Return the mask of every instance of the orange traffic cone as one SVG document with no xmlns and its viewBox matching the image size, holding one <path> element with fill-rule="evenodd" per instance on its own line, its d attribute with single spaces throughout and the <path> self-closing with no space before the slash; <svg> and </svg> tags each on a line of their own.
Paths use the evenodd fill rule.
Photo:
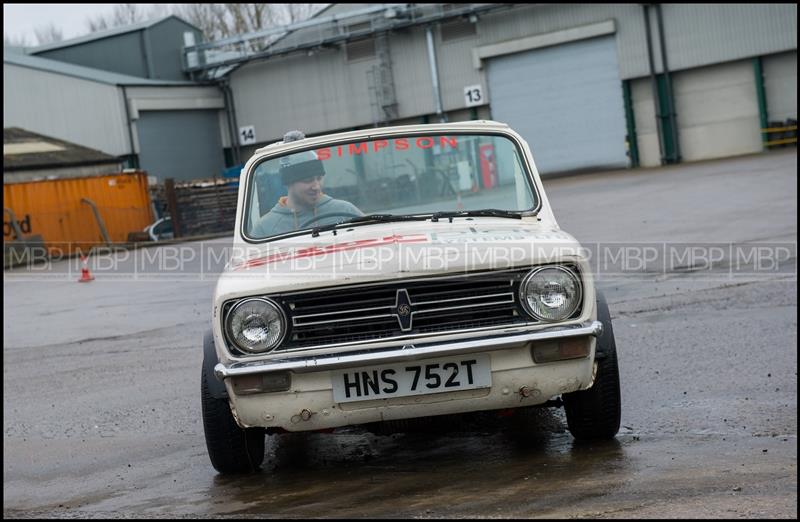
<svg viewBox="0 0 800 522">
<path fill-rule="evenodd" d="M 81 255 L 82 265 L 81 273 L 81 277 L 77 282 L 89 282 L 95 279 L 91 274 L 88 267 L 88 260 L 86 256 Z"/>
</svg>

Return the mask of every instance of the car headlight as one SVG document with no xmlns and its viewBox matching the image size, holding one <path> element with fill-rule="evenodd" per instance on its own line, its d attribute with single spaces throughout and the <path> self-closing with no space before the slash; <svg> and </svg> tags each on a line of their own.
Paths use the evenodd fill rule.
<svg viewBox="0 0 800 522">
<path fill-rule="evenodd" d="M 520 287 L 520 299 L 526 311 L 536 319 L 544 321 L 558 321 L 563 320 L 571 316 L 579 306 L 582 298 L 582 289 L 579 277 L 573 270 L 560 266 L 551 266 L 533 269 L 524 279 Z"/>
<path fill-rule="evenodd" d="M 229 338 L 238 348 L 247 353 L 262 353 L 276 347 L 282 339 L 286 330 L 286 322 L 283 311 L 272 301 L 262 298 L 244 299 L 235 305 L 228 314 L 226 321 L 226 327 Z"/>
</svg>

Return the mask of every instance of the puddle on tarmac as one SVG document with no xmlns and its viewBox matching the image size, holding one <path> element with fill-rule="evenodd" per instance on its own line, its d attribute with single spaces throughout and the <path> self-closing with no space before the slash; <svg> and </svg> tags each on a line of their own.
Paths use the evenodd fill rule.
<svg viewBox="0 0 800 522">
<path fill-rule="evenodd" d="M 566 424 L 561 410 L 531 409 L 510 418 L 473 416 L 461 423 L 450 417 L 445 423 L 388 435 L 376 435 L 360 427 L 341 429 L 332 434 L 298 433 L 268 436 L 264 465 L 260 474 L 245 476 L 215 476 L 207 494 L 210 499 L 224 499 L 224 506 L 214 503 L 219 512 L 243 514 L 261 512 L 314 516 L 343 516 L 365 514 L 392 516 L 436 510 L 445 504 L 456 505 L 468 514 L 470 504 L 492 502 L 492 492 L 502 492 L 503 496 L 518 494 L 526 496 L 534 489 L 539 494 L 574 484 L 576 479 L 608 489 L 607 478 L 628 466 L 622 444 L 617 440 L 588 444 L 577 443 L 566 430 Z M 598 494 L 589 488 L 582 495 Z"/>
</svg>

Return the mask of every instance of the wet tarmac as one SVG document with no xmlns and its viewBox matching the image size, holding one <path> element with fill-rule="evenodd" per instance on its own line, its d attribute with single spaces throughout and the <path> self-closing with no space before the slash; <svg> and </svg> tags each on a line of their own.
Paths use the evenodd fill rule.
<svg viewBox="0 0 800 522">
<path fill-rule="evenodd" d="M 463 518 L 797 518 L 797 291 L 796 258 L 789 259 L 780 272 L 709 270 L 674 270 L 631 277 L 600 276 L 598 286 L 606 293 L 612 313 L 622 384 L 622 428 L 614 441 L 579 445 L 570 435 L 561 409 L 529 409 L 511 417 L 479 416 L 438 431 L 436 425 L 406 433 L 378 436 L 356 427 L 323 433 L 270 435 L 263 470 L 254 476 L 219 476 L 211 466 L 206 453 L 199 402 L 200 339 L 206 326 L 213 279 L 172 281 L 97 280 L 85 286 L 71 280 L 36 278 L 15 269 L 4 276 L 4 517 L 25 518 L 269 518 L 274 517 Z M 640 240 L 793 244 L 796 253 L 796 152 L 780 153 L 675 167 L 564 178 L 546 182 L 547 193 L 561 226 L 583 242 Z M 610 209 L 589 217 L 585 209 L 600 197 Z"/>
</svg>

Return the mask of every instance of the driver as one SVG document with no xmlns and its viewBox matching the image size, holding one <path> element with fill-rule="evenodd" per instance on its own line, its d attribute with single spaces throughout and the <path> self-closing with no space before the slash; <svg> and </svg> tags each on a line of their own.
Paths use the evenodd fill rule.
<svg viewBox="0 0 800 522">
<path fill-rule="evenodd" d="M 325 195 L 322 191 L 322 181 L 326 173 L 322 163 L 314 151 L 305 151 L 281 158 L 280 174 L 282 183 L 288 188 L 288 195 L 280 197 L 275 206 L 256 223 L 252 233 L 258 237 L 266 237 L 296 230 L 311 220 L 307 226 L 315 226 L 338 222 L 349 217 L 364 216 L 363 212 L 351 203 Z M 291 131 L 284 136 L 284 143 L 296 141 L 305 137 L 301 131 Z M 324 217 L 315 222 L 314 217 L 334 214 L 330 218 Z"/>
</svg>

